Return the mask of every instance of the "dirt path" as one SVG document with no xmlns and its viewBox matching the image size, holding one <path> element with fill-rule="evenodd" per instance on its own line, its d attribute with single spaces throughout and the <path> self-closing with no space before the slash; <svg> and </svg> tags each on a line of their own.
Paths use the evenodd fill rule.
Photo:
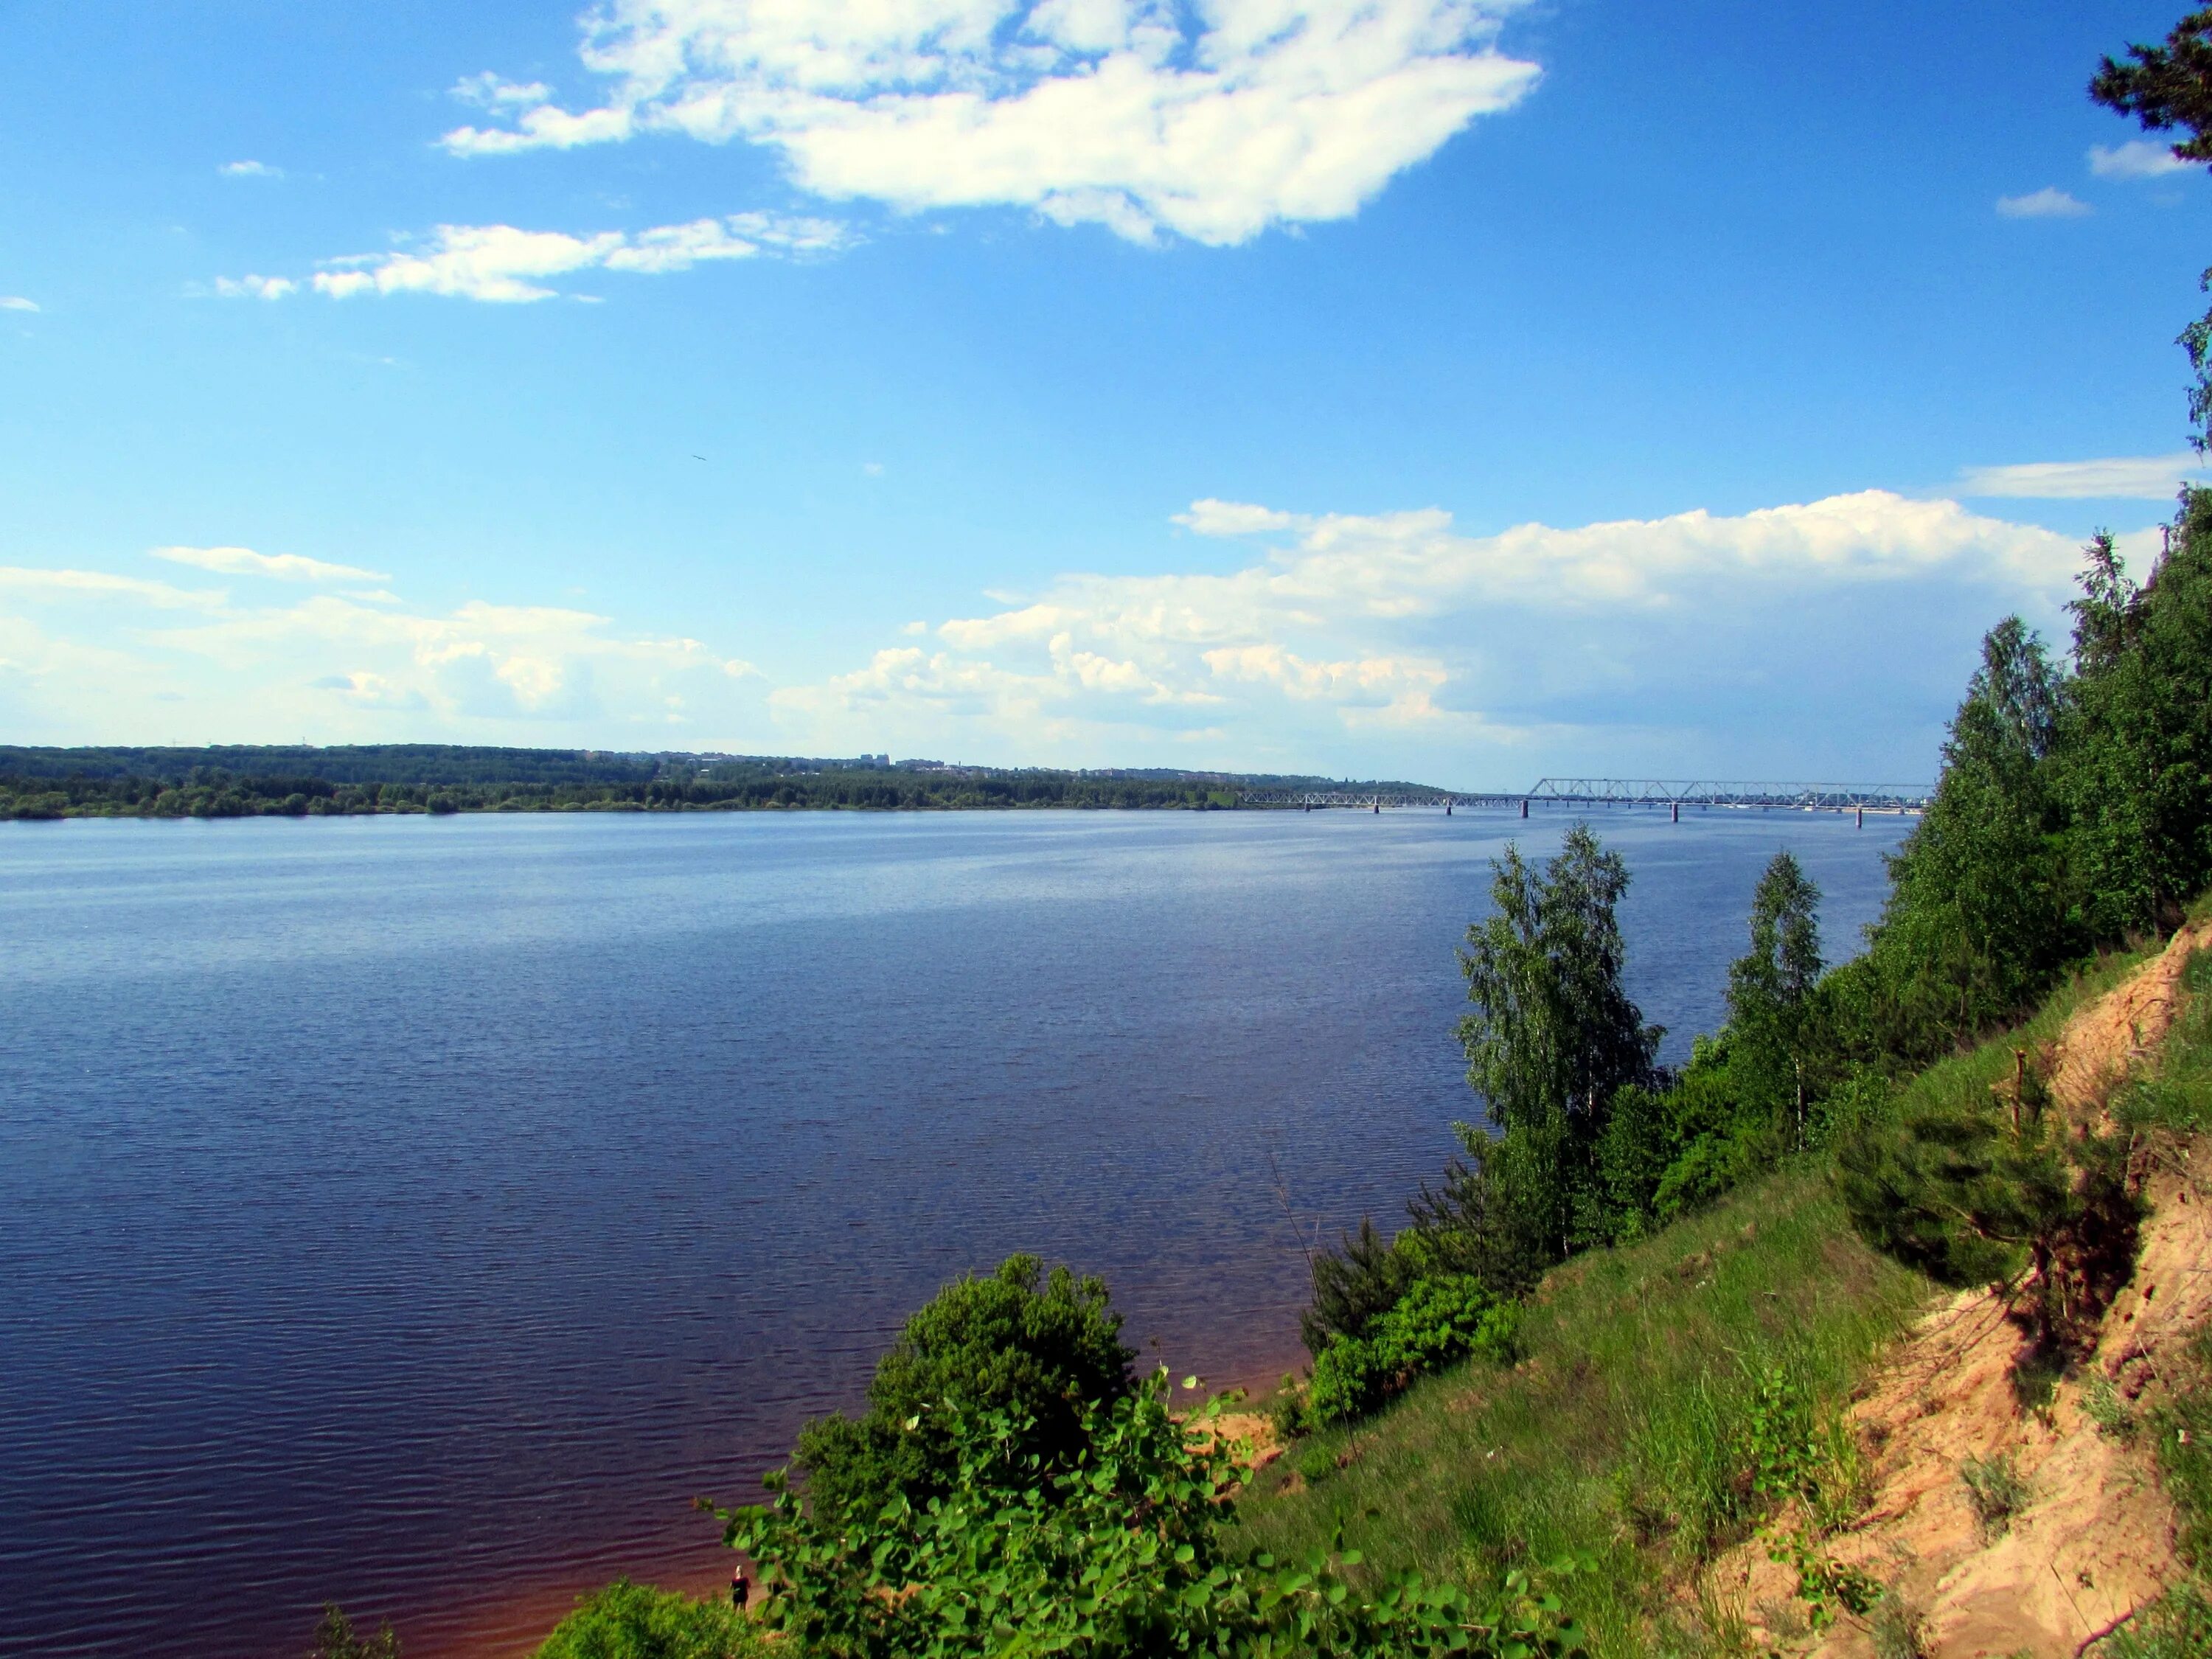
<svg viewBox="0 0 2212 1659">
<path fill-rule="evenodd" d="M 2160 1357 L 2212 1314 L 2212 1208 L 2198 1183 L 2212 1167 L 2163 1169 L 2145 1188 L 2152 1206 L 2133 1279 L 2110 1309 L 2092 1362 L 2039 1410 L 2024 1410 L 2015 1396 L 2012 1369 L 2023 1340 L 1989 1291 L 1964 1292 L 1926 1315 L 1880 1372 L 1853 1413 L 1871 1463 L 1871 1500 L 1860 1522 L 1831 1541 L 1835 1558 L 1873 1575 L 1921 1615 L 1928 1659 L 2070 1659 L 2161 1589 L 2175 1573 L 2172 1513 L 2154 1477 L 2148 1448 L 2101 1434 L 2084 1407 L 2089 1379 L 2101 1376 L 2132 1401 L 2156 1372 Z M 2181 1005 L 2181 974 L 2191 952 L 2212 945 L 2212 922 L 2182 930 L 2159 957 L 2074 1018 L 2062 1035 L 2048 1074 L 2059 1104 L 2080 1121 L 2099 1117 L 2129 1070 L 2166 1034 Z M 1837 1659 L 1869 1659 L 1875 1651 L 1869 1632 L 1846 1622 L 1816 1641 L 1791 1611 L 1795 1577 L 1754 1540 L 1716 1566 L 1717 1587 L 1741 1595 L 1761 1645 Z M 1979 1525 L 1960 1471 L 1969 1458 L 2009 1459 L 2026 1486 L 2026 1501 L 2000 1532 Z"/>
</svg>

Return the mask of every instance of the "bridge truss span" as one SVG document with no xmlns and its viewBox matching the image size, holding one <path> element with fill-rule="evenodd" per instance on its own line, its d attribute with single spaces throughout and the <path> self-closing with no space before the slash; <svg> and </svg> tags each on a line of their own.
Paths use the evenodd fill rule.
<svg viewBox="0 0 2212 1659">
<path fill-rule="evenodd" d="M 1516 809 L 1525 817 L 1534 805 L 1665 808 L 1678 820 L 1683 809 L 1793 811 L 1865 813 L 1917 814 L 1924 811 L 1934 791 L 1927 785 L 1573 777 L 1547 777 L 1525 791 L 1488 793 L 1346 787 L 1252 789 L 1237 793 L 1235 804 L 1243 807 L 1299 810 L 1469 807 Z"/>
<path fill-rule="evenodd" d="M 1533 803 L 1844 811 L 1923 812 L 1933 793 L 1932 786 L 1915 784 L 1547 777 L 1539 780 L 1525 797 Z"/>
</svg>

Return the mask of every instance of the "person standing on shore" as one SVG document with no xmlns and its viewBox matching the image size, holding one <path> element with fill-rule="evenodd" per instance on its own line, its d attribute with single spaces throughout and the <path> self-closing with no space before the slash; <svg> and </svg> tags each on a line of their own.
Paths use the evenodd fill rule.
<svg viewBox="0 0 2212 1659">
<path fill-rule="evenodd" d="M 747 1609 L 750 1592 L 750 1581 L 741 1560 L 733 1566 L 731 1585 L 732 1606 L 742 1613 Z"/>
</svg>

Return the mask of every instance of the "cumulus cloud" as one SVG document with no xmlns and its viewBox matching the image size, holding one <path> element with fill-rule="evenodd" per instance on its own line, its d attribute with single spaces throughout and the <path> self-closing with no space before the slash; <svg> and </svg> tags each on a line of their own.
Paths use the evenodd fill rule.
<svg viewBox="0 0 2212 1659">
<path fill-rule="evenodd" d="M 1119 735 L 1118 744 L 1287 725 L 1459 744 L 1515 744 L 1556 735 L 1598 690 L 1619 709 L 1656 671 L 1664 684 L 1729 682 L 1731 696 L 1798 665 L 1776 660 L 1776 617 L 1833 617 L 1853 593 L 1973 590 L 1982 607 L 2053 603 L 2079 564 L 2075 542 L 2046 529 L 1974 514 L 1955 502 L 1869 491 L 1727 516 L 1703 511 L 1565 528 L 1535 523 L 1470 536 L 1437 508 L 1367 515 L 1310 514 L 1210 498 L 1175 519 L 1205 535 L 1253 538 L 1255 557 L 1233 573 L 1065 576 L 1037 593 L 939 625 L 936 645 L 886 648 L 860 671 L 775 694 L 778 715 L 814 732 L 860 733 L 890 727 L 929 738 L 987 730 L 1036 742 Z"/>
<path fill-rule="evenodd" d="M 767 254 L 791 256 L 833 253 L 849 246 L 854 237 L 845 227 L 828 220 L 748 213 L 629 232 L 611 231 L 580 236 L 504 226 L 439 226 L 422 246 L 331 260 L 312 278 L 314 289 L 333 298 L 413 292 L 495 302 L 530 302 L 556 297 L 547 280 L 589 270 L 654 275 L 684 270 L 702 262 L 750 258 Z"/>
<path fill-rule="evenodd" d="M 198 547 L 173 545 L 149 550 L 155 558 L 224 574 L 258 576 L 289 580 L 326 581 L 331 580 L 382 581 L 389 580 L 388 574 L 292 554 L 267 555 L 238 546 Z"/>
<path fill-rule="evenodd" d="M 224 298 L 248 298 L 272 301 L 282 299 L 297 291 L 298 284 L 293 279 L 250 274 L 240 278 L 217 277 L 214 284 L 216 294 Z"/>
<path fill-rule="evenodd" d="M 752 665 L 692 639 L 623 630 L 611 618 L 566 607 L 466 603 L 449 611 L 424 611 L 392 600 L 318 592 L 287 604 L 240 604 L 230 592 L 197 592 L 105 571 L 0 567 L 0 707 L 17 730 L 128 740 L 143 732 L 157 702 L 189 704 L 200 729 L 242 736 L 317 727 L 371 737 L 398 732 L 493 736 L 520 721 L 591 742 L 641 726 L 640 746 L 665 744 L 703 720 L 720 740 L 761 724 L 763 692 Z M 183 550 L 212 568 L 324 580 L 346 568 L 312 561 L 269 572 L 246 550 Z M 38 603 L 52 624 L 33 624 L 25 602 Z"/>
<path fill-rule="evenodd" d="M 827 0 L 612 0 L 584 19 L 583 64 L 611 82 L 605 103 L 573 111 L 554 102 L 548 88 L 480 75 L 459 90 L 503 118 L 449 131 L 445 145 L 463 156 L 617 142 L 649 132 L 762 144 L 781 152 L 796 184 L 823 197 L 878 200 L 902 210 L 983 205 L 1024 206 L 1060 223 L 1096 222 L 1136 241 L 1169 232 L 1213 245 L 1243 242 L 1273 224 L 1344 218 L 1480 116 L 1511 108 L 1529 93 L 1540 71 L 1498 48 L 1501 22 L 1525 0 L 1218 0 L 1201 9 L 1158 0 L 889 0 L 862 7 Z"/>
<path fill-rule="evenodd" d="M 2085 216 L 2094 210 L 2069 193 L 2052 185 L 2032 192 L 1999 198 L 1995 207 L 1999 216 L 2012 218 L 2057 218 Z"/>
<path fill-rule="evenodd" d="M 2019 464 L 1970 469 L 1962 475 L 1958 488 L 1962 495 L 1988 498 L 2172 500 L 2185 479 L 2201 475 L 2206 468 L 2203 459 L 2189 450 L 2161 456 L 2109 458 L 2079 461 Z"/>
<path fill-rule="evenodd" d="M 222 176 L 234 178 L 280 179 L 285 176 L 284 169 L 254 160 L 240 160 L 223 164 L 218 170 Z"/>
<path fill-rule="evenodd" d="M 36 302 L 26 297 L 15 295 L 0 296 L 0 310 L 28 313 L 38 313 L 41 308 Z"/>
<path fill-rule="evenodd" d="M 2091 173 L 2100 178 L 2130 180 L 2152 179 L 2188 171 L 2199 165 L 2175 156 L 2171 145 L 2147 140 L 2131 140 L 2115 146 L 2094 145 L 2087 154 Z"/>
</svg>

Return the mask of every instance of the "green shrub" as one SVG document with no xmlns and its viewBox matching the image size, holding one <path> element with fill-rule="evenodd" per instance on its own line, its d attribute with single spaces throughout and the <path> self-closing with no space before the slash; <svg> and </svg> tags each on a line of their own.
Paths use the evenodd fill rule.
<svg viewBox="0 0 2212 1659">
<path fill-rule="evenodd" d="M 2041 1082 L 2023 1053 L 2014 1083 L 1981 1098 L 1925 1097 L 1900 1116 L 1869 1121 L 1843 1139 L 1838 1149 L 1838 1178 L 1845 1203 L 1861 1237 L 1887 1255 L 1954 1287 L 2002 1285 L 2021 1291 L 2014 1312 L 2048 1354 L 2070 1352 L 2094 1338 L 2096 1318 L 2131 1273 L 2142 1206 L 2125 1181 L 2125 1139 L 2069 1129 L 2047 1105 Z"/>
<path fill-rule="evenodd" d="M 1358 1551 L 1316 1550 L 1292 1563 L 1261 1553 L 1238 1562 L 1224 1554 L 1221 1533 L 1235 1521 L 1235 1493 L 1249 1478 L 1211 1427 L 1219 1400 L 1178 1421 L 1163 1371 L 1111 1402 L 1085 1402 L 1074 1455 L 1058 1468 L 1045 1468 L 1024 1421 L 999 1408 L 957 1417 L 949 1424 L 957 1462 L 945 1492 L 920 1505 L 899 1493 L 866 1525 L 827 1526 L 778 1482 L 770 1503 L 726 1512 L 726 1540 L 763 1565 L 762 1615 L 811 1659 L 962 1659 L 1064 1653 L 1083 1659 L 1142 1659 L 1177 1653 L 1246 1659 L 1304 1652 L 1358 1659 L 1506 1659 L 1563 1655 L 1581 1643 L 1559 1599 L 1516 1571 L 1486 1595 L 1395 1573 L 1371 1589 L 1345 1576 L 1363 1564 Z"/>
<path fill-rule="evenodd" d="M 763 1652 L 765 1645 L 745 1615 L 723 1602 L 694 1601 L 678 1593 L 623 1581 L 617 1581 L 580 1602 L 537 1650 L 536 1659 L 741 1659 Z"/>
<path fill-rule="evenodd" d="M 1365 1336 L 1334 1336 L 1315 1359 L 1306 1404 L 1308 1419 L 1316 1425 L 1346 1421 L 1372 1410 L 1420 1375 L 1477 1352 L 1501 1363 L 1511 1358 L 1519 1310 L 1494 1297 L 1471 1275 L 1459 1274 L 1416 1280 L 1399 1301 L 1371 1322 Z"/>
<path fill-rule="evenodd" d="M 945 1491 L 959 1455 L 954 1424 L 979 1412 L 1000 1411 L 1023 1425 L 1024 1446 L 1047 1472 L 1063 1467 L 1081 1450 L 1083 1402 L 1111 1403 L 1130 1393 L 1132 1351 L 1120 1341 L 1121 1322 L 1101 1281 L 1057 1267 L 1047 1277 L 1034 1255 L 1016 1255 L 988 1278 L 964 1277 L 951 1284 L 909 1319 L 898 1342 L 880 1361 L 867 1394 L 868 1409 L 856 1419 L 836 1414 L 807 1425 L 795 1451 L 808 1499 L 824 1519 L 872 1517 L 896 1497 L 920 1505 Z"/>
</svg>

